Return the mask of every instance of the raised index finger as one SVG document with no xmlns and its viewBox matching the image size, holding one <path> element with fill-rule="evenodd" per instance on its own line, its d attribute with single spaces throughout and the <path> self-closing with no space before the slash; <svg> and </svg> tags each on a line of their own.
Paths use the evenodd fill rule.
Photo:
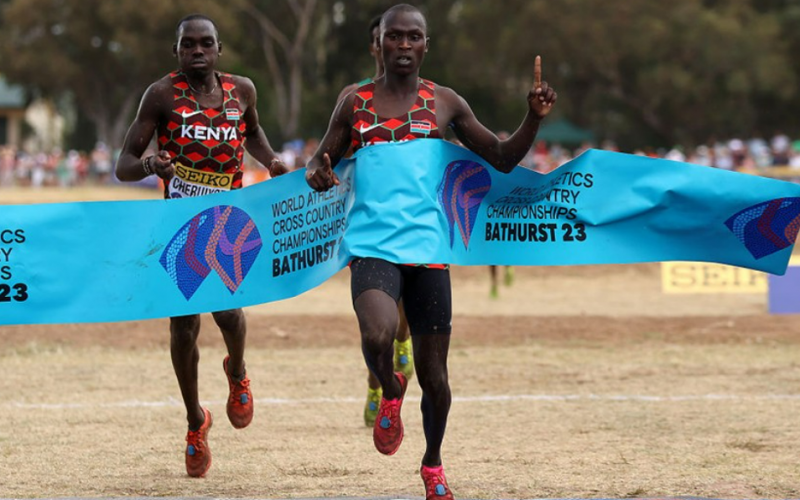
<svg viewBox="0 0 800 500">
<path fill-rule="evenodd" d="M 534 88 L 540 88 L 542 80 L 541 79 L 541 57 L 537 55 L 535 59 L 534 68 Z"/>
</svg>

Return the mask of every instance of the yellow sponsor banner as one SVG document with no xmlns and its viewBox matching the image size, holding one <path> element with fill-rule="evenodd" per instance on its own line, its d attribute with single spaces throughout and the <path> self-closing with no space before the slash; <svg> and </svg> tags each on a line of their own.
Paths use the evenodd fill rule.
<svg viewBox="0 0 800 500">
<path fill-rule="evenodd" d="M 765 273 L 748 269 L 714 263 L 698 262 L 663 262 L 661 266 L 662 273 L 662 292 L 667 293 L 766 293 L 768 289 L 767 277 Z"/>
</svg>

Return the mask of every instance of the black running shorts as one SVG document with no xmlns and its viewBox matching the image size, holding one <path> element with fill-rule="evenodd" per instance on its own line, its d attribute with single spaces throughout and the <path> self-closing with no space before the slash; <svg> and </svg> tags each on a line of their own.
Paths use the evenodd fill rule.
<svg viewBox="0 0 800 500">
<path fill-rule="evenodd" d="M 360 258 L 352 261 L 350 265 L 351 273 L 351 291 L 353 303 L 366 290 L 376 289 L 385 292 L 397 302 L 402 298 L 406 315 L 412 335 L 444 333 L 448 335 L 451 331 L 452 309 L 452 299 L 449 269 L 394 264 L 381 259 L 369 258 Z"/>
</svg>

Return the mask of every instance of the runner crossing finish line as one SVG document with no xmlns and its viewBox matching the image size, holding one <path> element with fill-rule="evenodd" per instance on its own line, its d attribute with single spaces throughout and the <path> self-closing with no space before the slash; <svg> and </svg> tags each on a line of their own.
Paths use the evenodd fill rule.
<svg viewBox="0 0 800 500">
<path fill-rule="evenodd" d="M 0 324 L 107 322 L 175 316 L 241 307 L 293 297 L 321 284 L 342 269 L 354 256 L 380 258 L 398 263 L 448 263 L 458 265 L 567 265 L 612 264 L 679 260 L 715 262 L 780 274 L 785 272 L 800 223 L 800 185 L 694 165 L 592 149 L 546 176 L 517 167 L 509 174 L 498 173 L 472 152 L 438 139 L 367 147 L 335 168 L 342 184 L 327 193 L 317 193 L 309 189 L 300 170 L 241 190 L 185 199 L 0 206 Z"/>
</svg>

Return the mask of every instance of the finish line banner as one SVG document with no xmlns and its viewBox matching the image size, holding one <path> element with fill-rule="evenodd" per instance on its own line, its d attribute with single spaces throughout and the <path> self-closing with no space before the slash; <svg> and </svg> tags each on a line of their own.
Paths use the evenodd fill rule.
<svg viewBox="0 0 800 500">
<path fill-rule="evenodd" d="M 343 165 L 340 186 L 324 194 L 310 190 L 301 171 L 239 190 L 183 199 L 0 206 L 0 324 L 107 322 L 175 316 L 230 309 L 288 298 L 316 287 L 343 268 L 347 261 L 339 248 L 346 224 L 346 205 L 352 179 L 352 165 Z"/>
<path fill-rule="evenodd" d="M 380 144 L 365 148 L 335 168 L 342 183 L 327 193 L 315 193 L 307 187 L 302 170 L 240 190 L 187 199 L 0 206 L 0 324 L 64 323 L 119 321 L 183 315 L 241 307 L 293 297 L 325 282 L 355 256 L 383 258 L 398 263 L 447 263 L 461 265 L 567 265 L 628 263 L 677 260 L 717 262 L 783 275 L 800 225 L 800 185 L 681 163 L 592 149 L 546 176 L 517 167 L 511 174 L 499 173 L 469 151 L 440 140 L 421 140 L 398 144 Z"/>
<path fill-rule="evenodd" d="M 449 263 L 464 265 L 560 265 L 613 264 L 660 261 L 707 261 L 784 274 L 800 224 L 800 186 L 792 183 L 684 163 L 592 149 L 545 176 L 519 167 L 507 175 L 496 171 L 477 155 L 443 141 L 424 140 L 394 145 L 379 144 L 359 150 L 354 185 L 354 205 L 349 214 L 345 250 L 351 255 L 380 257 L 394 262 Z"/>
</svg>

